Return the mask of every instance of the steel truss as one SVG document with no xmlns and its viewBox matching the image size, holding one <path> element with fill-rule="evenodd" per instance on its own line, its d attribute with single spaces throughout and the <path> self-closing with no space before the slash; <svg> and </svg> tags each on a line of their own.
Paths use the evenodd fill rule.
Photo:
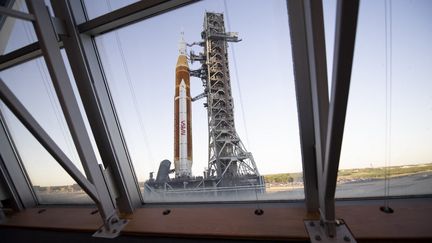
<svg viewBox="0 0 432 243">
<path fill-rule="evenodd" d="M 191 53 L 191 61 L 199 61 L 202 65 L 201 69 L 192 71 L 192 75 L 199 77 L 203 80 L 203 84 L 205 88 L 204 95 L 199 95 L 207 98 L 209 145 L 209 158 L 207 171 L 207 175 L 211 177 L 214 176 L 220 178 L 233 178 L 245 176 L 260 176 L 253 157 L 251 153 L 247 151 L 236 131 L 234 119 L 234 105 L 231 88 L 230 76 L 228 62 L 227 42 L 236 42 L 240 41 L 236 33 L 225 31 L 224 21 L 224 17 L 222 13 L 216 13 L 206 12 L 204 22 L 204 30 L 202 33 L 203 42 L 195 43 L 204 47 L 204 54 L 198 55 Z"/>
</svg>

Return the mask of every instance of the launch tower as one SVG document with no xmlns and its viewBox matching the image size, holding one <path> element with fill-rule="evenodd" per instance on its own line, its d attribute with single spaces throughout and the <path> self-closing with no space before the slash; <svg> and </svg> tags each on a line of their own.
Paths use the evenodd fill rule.
<svg viewBox="0 0 432 243">
<path fill-rule="evenodd" d="M 257 194 L 266 192 L 263 177 L 259 173 L 252 154 L 246 150 L 236 131 L 234 119 L 234 104 L 231 90 L 230 75 L 228 64 L 227 42 L 240 42 L 237 33 L 225 32 L 223 14 L 206 12 L 204 23 L 204 29 L 201 34 L 203 40 L 189 45 L 199 45 L 204 48 L 203 52 L 197 55 L 191 51 L 189 57 L 191 62 L 198 61 L 202 64 L 199 70 L 190 70 L 187 63 L 186 44 L 182 38 L 180 44 L 178 61 L 176 67 L 176 89 L 174 101 L 174 169 L 170 169 L 171 162 L 167 160 L 161 161 L 156 180 L 151 174 L 149 180 L 145 184 L 144 192 L 148 200 L 172 200 L 177 201 L 184 197 L 187 200 L 198 200 L 221 199 L 230 200 L 258 198 Z M 192 151 L 191 102 L 202 98 L 206 98 L 205 106 L 208 112 L 209 152 L 208 168 L 204 171 L 204 176 L 193 176 L 191 168 L 192 164 Z M 204 92 L 191 99 L 189 76 L 199 77 L 203 81 Z M 175 171 L 174 179 L 168 176 Z"/>
<path fill-rule="evenodd" d="M 224 17 L 222 13 L 216 13 L 206 12 L 204 22 L 204 29 L 201 34 L 203 41 L 191 45 L 198 44 L 204 48 L 204 52 L 196 55 L 191 51 L 190 56 L 191 62 L 199 60 L 202 65 L 200 69 L 191 71 L 191 75 L 202 79 L 204 88 L 204 92 L 191 100 L 194 101 L 203 98 L 207 99 L 206 105 L 208 111 L 209 155 L 208 168 L 205 176 L 220 178 L 219 183 L 226 184 L 230 184 L 238 178 L 260 178 L 254 159 L 251 153 L 247 151 L 236 131 L 234 119 L 234 104 L 232 94 L 228 59 L 227 42 L 239 42 L 238 33 L 234 32 L 225 32 Z M 262 184 L 253 181 L 252 184 Z"/>
</svg>

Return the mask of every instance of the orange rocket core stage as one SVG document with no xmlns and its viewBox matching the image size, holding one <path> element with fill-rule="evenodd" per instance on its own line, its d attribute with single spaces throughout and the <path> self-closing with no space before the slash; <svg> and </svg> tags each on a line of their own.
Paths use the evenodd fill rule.
<svg viewBox="0 0 432 243">
<path fill-rule="evenodd" d="M 180 52 L 176 66 L 175 77 L 175 81 L 174 122 L 174 160 L 176 176 L 177 177 L 191 176 L 192 158 L 192 145 L 191 106 L 190 83 L 190 78 L 189 69 L 185 53 Z"/>
</svg>

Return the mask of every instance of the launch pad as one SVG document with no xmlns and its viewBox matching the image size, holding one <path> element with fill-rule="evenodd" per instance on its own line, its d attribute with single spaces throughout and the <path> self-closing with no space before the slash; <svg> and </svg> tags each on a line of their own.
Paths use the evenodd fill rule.
<svg viewBox="0 0 432 243">
<path fill-rule="evenodd" d="M 144 196 L 147 201 L 178 201 L 182 200 L 189 201 L 217 201 L 222 199 L 226 201 L 247 200 L 256 200 L 259 194 L 265 193 L 264 177 L 260 176 L 256 176 L 252 175 L 250 176 L 227 178 L 221 180 L 215 177 L 205 178 L 200 176 L 187 178 L 173 178 L 163 182 L 158 182 L 153 179 L 147 181 L 144 186 Z"/>
<path fill-rule="evenodd" d="M 166 159 L 160 163 L 156 179 L 151 172 L 150 179 L 144 183 L 144 195 L 147 201 L 178 201 L 183 198 L 187 201 L 216 201 L 221 199 L 226 200 L 256 200 L 259 194 L 265 193 L 265 185 L 263 176 L 250 175 L 231 177 L 220 177 L 213 174 L 204 173 L 204 176 L 180 177 L 169 178 L 169 174 L 173 174 L 176 170 L 170 169 L 172 163 Z"/>
<path fill-rule="evenodd" d="M 230 198 L 240 196 L 244 199 L 258 200 L 258 194 L 265 192 L 265 186 L 264 179 L 259 173 L 252 154 L 247 151 L 236 131 L 234 119 L 234 101 L 232 96 L 230 74 L 228 63 L 228 42 L 240 42 L 237 32 L 226 32 L 223 13 L 205 12 L 203 29 L 201 33 L 202 41 L 186 44 L 182 37 L 179 47 L 179 56 L 176 68 L 176 86 L 174 110 L 174 169 L 170 169 L 171 163 L 168 159 L 161 162 L 156 179 L 151 175 L 149 180 L 144 183 L 144 194 L 148 194 L 150 198 L 167 199 L 164 197 L 180 195 L 187 197 L 198 196 L 203 199 L 214 196 L 221 196 Z M 206 98 L 204 105 L 207 109 L 208 119 L 209 147 L 209 161 L 203 176 L 192 176 L 192 143 L 191 102 Z M 200 78 L 205 91 L 194 98 L 190 98 L 190 76 Z M 190 47 L 196 45 L 203 47 L 203 51 L 196 55 L 192 50 L 187 58 L 186 52 L 186 45 Z M 194 70 L 190 70 L 187 63 L 188 58 L 191 63 L 197 61 L 201 64 L 201 68 Z M 171 173 L 175 174 L 174 178 L 168 177 Z"/>
</svg>

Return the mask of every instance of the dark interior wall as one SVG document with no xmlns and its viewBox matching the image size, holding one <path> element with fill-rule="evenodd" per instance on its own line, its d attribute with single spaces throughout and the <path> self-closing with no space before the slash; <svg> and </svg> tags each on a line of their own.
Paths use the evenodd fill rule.
<svg viewBox="0 0 432 243">
<path fill-rule="evenodd" d="M 74 232 L 42 230 L 0 227 L 0 242 L 5 243 L 58 243 L 88 243 L 86 242 L 95 243 L 148 243 L 166 243 L 170 242 L 189 243 L 197 243 L 201 242 L 205 243 L 228 242 L 238 243 L 257 242 L 275 242 L 273 241 L 240 240 L 209 239 L 183 238 L 162 237 L 122 236 L 112 239 L 94 238 L 90 232 Z M 307 241 L 299 241 L 302 242 L 309 242 Z"/>
<path fill-rule="evenodd" d="M 0 227 L 0 242 L 3 243 L 59 243 L 88 243 L 86 242 L 95 243 L 165 243 L 169 242 L 190 243 L 197 243 L 201 242 L 206 243 L 229 242 L 236 243 L 259 242 L 275 242 L 274 240 L 270 241 L 256 240 L 239 240 L 217 239 L 180 238 L 166 237 L 134 236 L 120 236 L 114 239 L 94 238 L 91 232 L 81 232 L 61 231 L 26 229 L 20 228 Z M 398 243 L 431 242 L 431 239 L 423 239 L 419 238 L 417 239 L 357 239 L 357 243 Z M 288 241 L 291 242 L 299 242 L 304 243 L 310 241 Z M 279 241 L 283 243 L 287 241 Z"/>
</svg>

